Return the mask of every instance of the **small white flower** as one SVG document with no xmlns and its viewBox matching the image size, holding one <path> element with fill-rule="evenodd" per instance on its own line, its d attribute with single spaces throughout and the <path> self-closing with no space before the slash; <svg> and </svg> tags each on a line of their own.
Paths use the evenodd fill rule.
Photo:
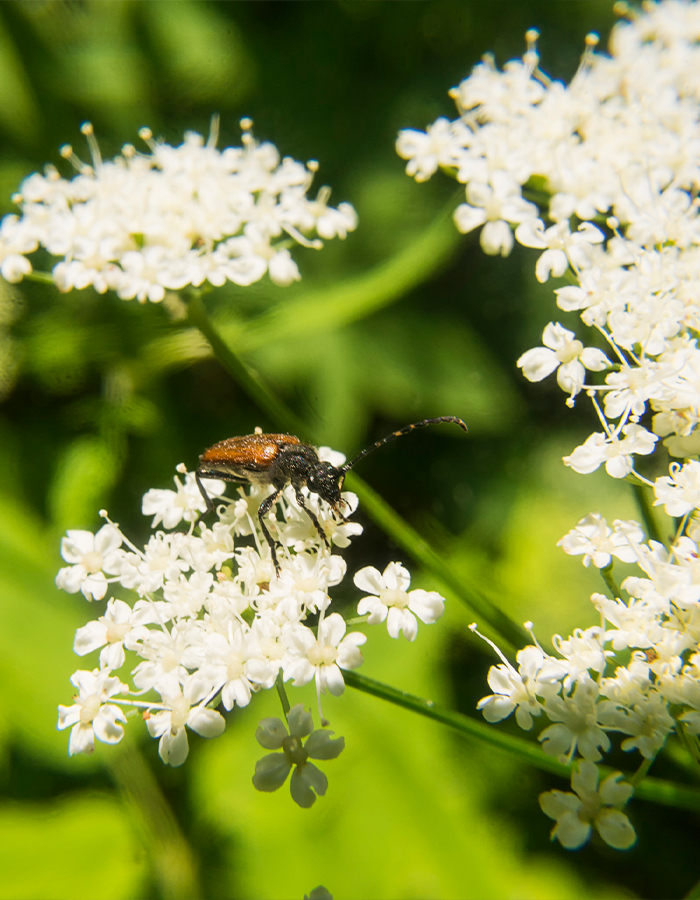
<svg viewBox="0 0 700 900">
<path fill-rule="evenodd" d="M 616 849 L 626 849 L 632 846 L 637 838 L 628 818 L 621 810 L 633 794 L 633 786 L 620 780 L 623 776 L 619 772 L 609 776 L 598 788 L 599 772 L 594 763 L 582 759 L 573 775 L 571 781 L 575 794 L 554 790 L 541 794 L 539 799 L 542 810 L 549 817 L 557 821 L 551 833 L 552 840 L 557 839 L 566 849 L 576 849 L 588 841 L 592 828 L 596 829 L 605 842 Z"/>
<path fill-rule="evenodd" d="M 569 763 L 577 750 L 587 760 L 597 761 L 601 759 L 600 747 L 606 753 L 610 748 L 610 741 L 598 721 L 597 701 L 598 695 L 598 686 L 589 678 L 584 678 L 577 683 L 573 693 L 545 698 L 544 709 L 547 717 L 555 723 L 542 731 L 538 737 L 547 755 L 557 757 L 561 762 Z"/>
<path fill-rule="evenodd" d="M 533 723 L 533 716 L 539 716 L 544 708 L 538 698 L 556 695 L 560 689 L 558 681 L 565 673 L 565 667 L 551 657 L 546 657 L 539 647 L 529 646 L 519 651 L 516 658 L 519 664 L 519 671 L 515 670 L 509 663 L 491 667 L 488 674 L 488 682 L 495 694 L 480 699 L 476 708 L 482 711 L 485 719 L 492 724 L 508 717 L 514 709 L 517 723 L 524 730 L 529 730 Z"/>
<path fill-rule="evenodd" d="M 603 701 L 600 705 L 600 722 L 609 729 L 631 735 L 620 744 L 624 751 L 638 750 L 645 759 L 653 759 L 665 743 L 666 738 L 675 726 L 675 722 L 669 712 L 667 700 L 655 690 L 644 697 L 639 697 L 637 702 L 630 706 L 621 705 L 614 701 Z"/>
<path fill-rule="evenodd" d="M 202 646 L 206 661 L 202 670 L 215 686 L 221 685 L 222 702 L 226 710 L 231 710 L 235 704 L 240 707 L 247 706 L 255 689 L 272 687 L 278 670 L 264 658 L 254 636 L 242 626 L 235 629 L 231 627 L 227 636 L 220 633 L 209 633 L 204 636 Z"/>
<path fill-rule="evenodd" d="M 339 614 L 335 613 L 321 620 L 318 627 L 318 637 L 307 627 L 300 624 L 290 626 L 283 636 L 288 648 L 288 654 L 283 664 L 285 680 L 291 680 L 295 686 L 302 686 L 315 678 L 321 692 L 329 691 L 333 695 L 337 696 L 343 693 L 345 686 L 341 671 L 357 668 L 363 660 L 359 647 L 367 641 L 366 635 L 356 631 L 345 636 L 346 626 L 345 622 Z"/>
<path fill-rule="evenodd" d="M 700 462 L 691 459 L 682 466 L 672 462 L 670 468 L 670 475 L 657 478 L 654 485 L 655 498 L 654 505 L 663 505 L 666 512 L 669 516 L 678 517 L 685 515 L 693 510 L 700 508 Z"/>
<path fill-rule="evenodd" d="M 527 379 L 534 382 L 540 381 L 556 370 L 559 386 L 574 398 L 584 386 L 585 370 L 600 371 L 610 366 L 610 362 L 603 352 L 595 348 L 587 348 L 575 338 L 575 334 L 562 327 L 559 323 L 550 323 L 546 327 L 543 334 L 543 342 L 545 346 L 529 350 L 518 359 L 517 364 Z"/>
<path fill-rule="evenodd" d="M 371 566 L 359 570 L 354 577 L 354 582 L 358 588 L 371 594 L 358 602 L 358 615 L 369 614 L 368 620 L 369 624 L 376 624 L 387 620 L 388 633 L 393 638 L 398 638 L 401 632 L 410 641 L 416 640 L 417 628 L 416 617 L 426 624 L 433 624 L 444 613 L 444 599 L 436 592 L 428 592 L 420 589 L 409 592 L 410 574 L 400 563 L 392 562 L 385 569 L 383 574 Z"/>
<path fill-rule="evenodd" d="M 184 486 L 177 476 L 173 477 L 177 487 L 175 491 L 164 489 L 151 489 L 144 494 L 142 504 L 142 513 L 146 516 L 154 516 L 151 526 L 153 529 L 162 523 L 164 528 L 169 530 L 175 527 L 182 521 L 193 522 L 206 510 L 206 504 L 192 473 L 186 472 Z M 219 497 L 225 490 L 225 483 L 217 479 L 203 479 L 205 488 L 211 498 Z"/>
<path fill-rule="evenodd" d="M 182 765 L 187 757 L 189 749 L 186 727 L 207 738 L 219 736 L 225 729 L 225 721 L 220 713 L 199 704 L 206 697 L 210 690 L 210 683 L 200 675 L 193 675 L 188 679 L 183 691 L 162 696 L 166 709 L 150 714 L 146 721 L 148 730 L 152 737 L 159 738 L 159 754 L 163 762 L 174 767 Z"/>
<path fill-rule="evenodd" d="M 439 166 L 449 167 L 455 165 L 455 149 L 454 130 L 451 123 L 446 118 L 439 118 L 435 123 L 427 128 L 425 132 L 409 129 L 402 130 L 399 134 L 396 145 L 398 155 L 409 161 L 406 167 L 406 173 L 418 182 L 426 181 L 433 175 Z"/>
<path fill-rule="evenodd" d="M 106 524 L 95 534 L 88 531 L 70 530 L 61 542 L 61 554 L 64 560 L 73 565 L 61 569 L 56 578 L 56 586 L 70 593 L 81 591 L 87 600 L 102 599 L 107 591 L 108 583 L 104 573 L 115 574 L 121 561 L 120 549 L 122 542 L 122 536 L 112 524 Z"/>
<path fill-rule="evenodd" d="M 120 723 L 126 723 L 126 718 L 119 706 L 106 702 L 111 697 L 129 690 L 117 677 L 110 676 L 109 670 L 94 669 L 93 671 L 79 670 L 71 677 L 71 683 L 79 689 L 79 693 L 74 698 L 75 704 L 69 707 L 59 704 L 58 729 L 72 728 L 69 743 L 69 755 L 94 752 L 94 743 L 95 737 L 102 742 L 113 744 L 117 743 L 123 738 L 124 730 Z"/>
<path fill-rule="evenodd" d="M 581 474 L 588 474 L 596 471 L 603 462 L 607 472 L 613 478 L 624 478 L 634 470 L 633 454 L 647 455 L 653 452 L 658 437 L 637 424 L 630 423 L 621 428 L 625 438 L 611 437 L 602 433 L 594 433 L 581 445 L 574 450 L 571 455 L 563 458 L 563 463 Z"/>
<path fill-rule="evenodd" d="M 575 527 L 557 543 L 569 555 L 583 555 L 583 565 L 587 567 L 592 563 L 598 568 L 603 568 L 609 565 L 613 556 L 627 563 L 634 563 L 638 557 L 636 546 L 644 540 L 644 534 L 637 522 L 622 523 L 616 520 L 614 530 L 609 527 L 605 519 L 598 513 L 589 513 L 580 520 Z"/>
<path fill-rule="evenodd" d="M 82 656 L 99 648 L 103 648 L 100 654 L 100 666 L 104 669 L 119 669 L 125 662 L 124 646 L 134 649 L 135 641 L 148 638 L 148 629 L 141 625 L 134 626 L 132 622 L 133 610 L 126 602 L 116 599 L 109 599 L 104 615 L 77 630 L 73 648 L 76 654 Z"/>
<path fill-rule="evenodd" d="M 514 244 L 512 231 L 509 223 L 518 223 L 537 217 L 537 206 L 523 199 L 520 186 L 509 177 L 500 172 L 496 172 L 491 177 L 489 185 L 471 181 L 467 187 L 466 194 L 468 203 L 460 205 L 454 212 L 454 221 L 460 233 L 467 233 L 484 224 L 480 238 L 482 249 L 489 255 L 508 256 Z"/>
</svg>

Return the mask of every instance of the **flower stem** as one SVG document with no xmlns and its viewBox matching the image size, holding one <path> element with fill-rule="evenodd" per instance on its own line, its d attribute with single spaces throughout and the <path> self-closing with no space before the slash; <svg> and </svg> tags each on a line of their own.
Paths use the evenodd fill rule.
<svg viewBox="0 0 700 900">
<path fill-rule="evenodd" d="M 648 490 L 644 485 L 636 482 L 630 482 L 632 486 L 637 504 L 644 522 L 648 537 L 653 540 L 663 544 L 663 541 L 658 529 L 652 506 L 649 501 Z"/>
<path fill-rule="evenodd" d="M 282 668 L 280 670 L 275 683 L 275 686 L 278 693 L 285 717 L 286 719 L 291 709 L 284 685 Z"/>
<path fill-rule="evenodd" d="M 600 573 L 607 586 L 611 592 L 613 600 L 621 597 L 621 591 L 612 576 L 613 562 L 612 561 L 606 566 L 600 569 Z"/>
<path fill-rule="evenodd" d="M 650 759 L 644 758 L 637 770 L 632 777 L 627 779 L 630 784 L 637 788 L 647 774 L 647 773 L 654 761 L 656 754 Z"/>
<path fill-rule="evenodd" d="M 465 584 L 465 578 L 456 573 L 442 556 L 406 522 L 368 485 L 353 472 L 349 472 L 346 478 L 346 485 L 358 495 L 361 505 L 392 540 L 438 580 L 453 594 L 486 623 L 513 648 L 519 648 L 530 643 L 530 637 L 522 627 L 514 622 L 478 589 Z"/>
<path fill-rule="evenodd" d="M 191 848 L 184 835 L 153 774 L 137 747 L 123 744 L 118 750 L 104 757 L 116 784 L 134 814 L 148 846 L 147 858 L 151 864 L 158 894 L 166 900 L 192 900 L 203 895 L 197 883 L 196 865 Z"/>
<path fill-rule="evenodd" d="M 250 398 L 267 414 L 274 423 L 292 433 L 296 432 L 306 438 L 307 428 L 303 422 L 264 384 L 257 374 L 234 353 L 223 340 L 209 318 L 199 293 L 192 292 L 188 304 L 188 319 L 191 325 L 197 328 L 209 343 L 216 357 Z"/>
<path fill-rule="evenodd" d="M 447 725 L 464 735 L 495 747 L 539 769 L 569 779 L 572 768 L 545 754 L 538 744 L 500 731 L 495 727 L 469 717 L 463 714 L 442 708 L 427 700 L 389 686 L 353 671 L 343 671 L 343 677 L 347 685 Z M 667 806 L 700 812 L 700 789 L 646 776 L 644 781 L 635 787 L 635 796 L 639 799 L 655 802 Z M 613 774 L 613 769 L 600 765 L 602 777 Z M 631 782 L 639 773 L 628 776 Z"/>
</svg>

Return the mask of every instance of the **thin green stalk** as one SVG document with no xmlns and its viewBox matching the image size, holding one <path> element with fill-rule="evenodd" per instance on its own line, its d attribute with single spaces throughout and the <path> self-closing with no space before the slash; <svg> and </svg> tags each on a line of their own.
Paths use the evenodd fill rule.
<svg viewBox="0 0 700 900">
<path fill-rule="evenodd" d="M 361 675 L 354 671 L 343 671 L 344 682 L 349 686 L 444 724 L 467 736 L 488 744 L 518 757 L 525 762 L 564 778 L 570 778 L 570 768 L 552 757 L 546 756 L 538 744 L 508 734 L 491 725 L 463 714 L 437 706 L 433 701 L 427 700 Z"/>
<path fill-rule="evenodd" d="M 148 858 L 158 889 L 158 894 L 166 900 L 195 900 L 202 895 L 197 882 L 196 864 L 190 847 L 152 772 L 137 747 L 126 743 L 112 754 L 106 754 L 105 759 L 117 786 L 134 816 L 148 848 Z"/>
<path fill-rule="evenodd" d="M 223 340 L 209 318 L 200 295 L 193 292 L 188 302 L 188 321 L 201 332 L 210 345 L 216 357 L 229 372 L 246 394 L 280 427 L 290 432 L 306 437 L 307 428 L 303 422 L 269 389 L 252 369 L 244 364 Z"/>
<path fill-rule="evenodd" d="M 444 724 L 464 735 L 495 747 L 541 770 L 569 779 L 571 774 L 571 768 L 555 759 L 546 755 L 538 744 L 500 731 L 495 727 L 462 714 L 441 708 L 430 701 L 397 689 L 361 675 L 354 671 L 344 671 L 343 676 L 347 685 Z M 637 798 L 676 808 L 680 808 L 700 812 L 700 790 L 647 776 L 634 790 Z M 600 766 L 602 777 L 606 777 L 614 772 L 611 768 Z"/>
<path fill-rule="evenodd" d="M 393 541 L 444 585 L 513 648 L 519 648 L 532 642 L 524 628 L 514 622 L 481 592 L 468 584 L 466 578 L 455 573 L 447 561 L 407 523 L 368 485 L 354 473 L 349 472 L 346 479 L 346 486 L 358 495 L 362 507 Z"/>
<path fill-rule="evenodd" d="M 45 284 L 55 285 L 52 273 L 34 270 L 24 276 L 24 280 Z"/>
<path fill-rule="evenodd" d="M 281 669 L 280 669 L 275 685 L 283 710 L 285 717 L 288 717 L 291 707 L 284 685 L 283 673 Z"/>
<path fill-rule="evenodd" d="M 634 775 L 628 778 L 627 779 L 636 789 L 646 777 L 648 772 L 652 765 L 656 757 L 656 753 L 652 758 L 644 758 Z"/>
<path fill-rule="evenodd" d="M 649 501 L 648 493 L 649 489 L 644 485 L 637 482 L 630 482 L 632 486 L 637 504 L 644 522 L 648 537 L 651 539 L 660 543 L 664 543 L 658 529 L 652 506 Z"/>
<path fill-rule="evenodd" d="M 613 599 L 622 597 L 620 589 L 612 576 L 613 562 L 612 561 L 606 566 L 600 569 L 600 573 L 607 586 L 611 592 Z"/>
</svg>

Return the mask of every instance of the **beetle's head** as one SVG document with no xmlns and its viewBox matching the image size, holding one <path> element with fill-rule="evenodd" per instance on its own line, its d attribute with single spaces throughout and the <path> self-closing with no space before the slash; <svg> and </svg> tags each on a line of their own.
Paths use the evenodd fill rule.
<svg viewBox="0 0 700 900">
<path fill-rule="evenodd" d="M 310 492 L 318 494 L 320 498 L 324 500 L 338 513 L 342 516 L 341 508 L 344 504 L 341 495 L 342 485 L 344 480 L 345 472 L 328 462 L 320 461 L 313 469 L 308 476 L 307 485 Z"/>
</svg>

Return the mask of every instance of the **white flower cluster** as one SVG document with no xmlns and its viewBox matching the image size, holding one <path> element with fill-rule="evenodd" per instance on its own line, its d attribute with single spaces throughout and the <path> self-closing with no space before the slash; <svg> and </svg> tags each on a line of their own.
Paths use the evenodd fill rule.
<svg viewBox="0 0 700 900">
<path fill-rule="evenodd" d="M 585 517 L 560 543 L 564 550 L 603 570 L 609 593 L 592 595 L 601 624 L 552 639 L 558 655 L 547 654 L 536 642 L 517 653 L 517 669 L 505 659 L 488 674 L 493 693 L 478 704 L 488 722 L 500 721 L 514 711 L 517 723 L 526 730 L 541 713 L 552 722 L 539 736 L 545 753 L 578 765 L 571 778 L 575 794 L 552 791 L 539 798 L 544 812 L 557 821 L 552 834 L 568 849 L 583 845 L 594 827 L 611 847 L 627 848 L 636 835 L 623 809 L 634 789 L 617 774 L 600 785 L 597 764 L 611 747 L 609 733 L 622 734 L 622 749 L 641 753 L 640 778 L 674 728 L 694 738 L 700 732 L 700 463 L 694 459 L 700 452 L 700 199 L 700 2 L 648 2 L 612 30 L 609 55 L 593 53 L 598 38 L 590 34 L 580 68 L 569 85 L 553 82 L 539 68 L 535 32 L 528 32 L 528 52 L 499 71 L 489 57 L 452 93 L 460 114 L 455 121 L 440 119 L 424 132 L 402 131 L 396 144 L 411 176 L 424 181 L 440 167 L 466 186 L 466 202 L 455 213 L 456 226 L 464 233 L 482 225 L 481 244 L 486 253 L 508 255 L 515 242 L 541 251 L 534 270 L 539 282 L 564 276 L 569 283 L 554 290 L 560 311 L 580 313 L 588 346 L 558 322 L 545 326 L 542 346 L 526 351 L 517 362 L 527 379 L 538 382 L 554 372 L 570 407 L 581 391 L 592 401 L 602 427 L 563 460 L 582 475 L 604 466 L 609 476 L 653 489 L 655 503 L 681 522 L 668 522 L 669 544 L 647 539 L 639 523 L 617 520 L 611 526 L 596 512 Z M 650 480 L 635 470 L 635 457 L 653 455 L 661 437 L 669 454 L 685 460 L 671 465 L 670 474 Z M 614 558 L 639 567 L 618 589 L 610 574 Z"/>
<path fill-rule="evenodd" d="M 103 599 L 112 585 L 120 596 L 109 598 L 103 615 L 77 630 L 73 650 L 80 656 L 99 652 L 99 669 L 76 671 L 71 681 L 78 690 L 72 706 L 59 706 L 58 728 L 71 728 L 69 753 L 92 752 L 95 739 L 112 744 L 122 739 L 127 710 L 142 711 L 149 733 L 159 739 L 160 758 L 174 767 L 183 763 L 188 755 L 187 728 L 209 738 L 222 734 L 226 722 L 216 707 L 248 706 L 253 694 L 285 681 L 301 687 L 315 680 L 318 696 L 326 691 L 339 696 L 345 688 L 342 671 L 359 667 L 366 636 L 358 631 L 347 633 L 344 617 L 330 611 L 329 590 L 347 575 L 344 558 L 326 549 L 310 519 L 296 504 L 294 490 L 288 487 L 269 516 L 269 527 L 278 544 L 279 576 L 276 571 L 256 513 L 271 486 L 241 486 L 235 499 L 223 498 L 224 483 L 206 479 L 208 495 L 220 499 L 214 523 L 195 525 L 206 506 L 192 474 L 179 467 L 185 479 L 175 478 L 176 490 L 150 490 L 143 497 L 142 512 L 153 517 L 153 533 L 142 550 L 132 544 L 116 525 L 109 521 L 96 533 L 70 530 L 61 545 L 66 565 L 57 575 L 57 586 L 71 593 L 81 591 L 88 600 Z M 438 620 L 445 604 L 437 593 L 409 589 L 410 577 L 404 566 L 391 562 L 383 574 L 368 566 L 355 574 L 356 585 L 369 595 L 360 600 L 359 613 L 370 623 L 386 621 L 390 635 L 416 638 L 417 617 L 427 624 Z M 293 747 L 281 732 L 260 741 L 269 749 L 283 749 L 281 762 L 274 753 L 257 775 L 262 791 L 277 788 L 294 763 L 299 768 L 292 782 L 292 796 L 309 806 L 310 785 L 322 794 L 325 781 L 306 758 L 333 758 L 343 746 L 315 733 L 304 751 L 299 740 L 311 732 L 310 716 L 299 707 L 290 720 Z M 331 508 L 304 489 L 307 507 L 315 514 L 331 545 L 342 548 L 363 530 L 359 524 L 335 520 Z M 340 465 L 343 456 L 322 447 L 320 457 Z M 355 494 L 342 495 L 349 512 L 358 506 Z M 126 667 L 131 670 L 131 687 L 116 671 Z M 173 530 L 182 523 L 189 524 L 187 531 Z"/>
<path fill-rule="evenodd" d="M 605 350 L 585 346 L 572 331 L 552 322 L 544 329 L 544 346 L 525 352 L 518 362 L 527 378 L 537 382 L 556 370 L 559 384 L 572 400 L 583 389 L 592 395 L 603 427 L 565 460 L 578 472 L 590 472 L 603 464 L 614 478 L 631 473 L 635 454 L 651 454 L 660 435 L 675 456 L 700 450 L 694 430 L 700 418 L 700 356 L 696 336 L 700 321 L 700 220 L 696 195 L 700 185 L 698 102 L 700 98 L 700 4 L 672 1 L 645 5 L 645 12 L 613 29 L 609 56 L 593 53 L 594 37 L 570 86 L 551 81 L 539 68 L 533 33 L 527 54 L 498 71 L 489 57 L 451 93 L 461 114 L 456 121 L 440 119 L 424 132 L 402 130 L 396 143 L 399 154 L 408 160 L 407 173 L 423 181 L 441 167 L 466 185 L 466 200 L 455 212 L 456 227 L 465 232 L 482 225 L 481 245 L 488 254 L 509 253 L 515 241 L 541 251 L 535 267 L 539 281 L 566 275 L 571 284 L 555 289 L 557 306 L 564 312 L 580 311 L 587 334 L 604 342 Z M 606 371 L 605 384 L 586 384 L 586 371 Z M 649 409 L 654 410 L 653 433 L 636 422 Z M 548 207 L 542 210 L 531 200 L 548 195 Z"/>
<path fill-rule="evenodd" d="M 671 732 L 680 727 L 687 735 L 700 735 L 700 551 L 697 543 L 686 535 L 677 537 L 670 549 L 652 539 L 644 543 L 642 527 L 634 521 L 614 521 L 612 529 L 599 514 L 589 514 L 560 543 L 568 553 L 582 555 L 585 564 L 609 569 L 613 557 L 628 563 L 636 562 L 640 573 L 628 576 L 610 596 L 597 592 L 590 597 L 603 624 L 577 630 L 566 638 L 555 635 L 552 642 L 558 654 L 548 654 L 536 643 L 517 652 L 517 669 L 500 654 L 503 662 L 489 670 L 488 683 L 494 693 L 482 699 L 478 705 L 488 722 L 498 722 L 513 713 L 520 728 L 531 730 L 534 717 L 545 716 L 551 723 L 539 735 L 544 752 L 567 764 L 578 758 L 580 762 L 571 782 L 578 794 L 582 777 L 594 794 L 598 779 L 595 766 L 611 748 L 610 733 L 620 734 L 622 751 L 636 751 L 650 764 Z M 567 849 L 584 844 L 594 826 L 609 845 L 623 850 L 635 841 L 635 833 L 622 809 L 632 793 L 632 785 L 615 780 L 614 804 L 603 795 L 613 790 L 610 779 L 602 784 L 596 804 L 589 797 L 581 807 L 572 795 L 553 791 L 539 798 L 544 812 L 558 820 L 553 833 Z M 569 817 L 571 802 L 576 814 Z"/>
<path fill-rule="evenodd" d="M 218 121 L 215 117 L 209 141 L 190 131 L 177 148 L 155 139 L 146 127 L 139 133 L 151 152 L 141 153 L 129 144 L 112 161 L 103 161 L 90 123 L 83 125 L 92 157 L 92 166 L 82 162 L 68 145 L 60 153 L 71 161 L 78 173 L 68 181 L 53 167 L 27 177 L 15 198 L 22 216 L 7 215 L 0 225 L 0 273 L 7 281 L 18 282 L 33 269 L 27 256 L 41 247 L 60 260 L 53 267 L 53 280 L 61 292 L 91 286 L 99 293 L 113 290 L 123 299 L 160 302 L 167 291 L 205 284 L 220 286 L 228 281 L 245 286 L 258 281 L 267 273 L 278 285 L 287 285 L 301 277 L 288 248 L 296 242 L 308 247 L 321 248 L 323 239 L 342 238 L 356 227 L 357 217 L 351 204 L 341 203 L 337 209 L 327 206 L 331 190 L 322 187 L 315 200 L 306 196 L 318 166 L 314 161 L 304 165 L 280 154 L 272 143 L 256 143 L 250 132 L 251 120 L 242 120 L 242 146 L 217 150 Z"/>
</svg>

